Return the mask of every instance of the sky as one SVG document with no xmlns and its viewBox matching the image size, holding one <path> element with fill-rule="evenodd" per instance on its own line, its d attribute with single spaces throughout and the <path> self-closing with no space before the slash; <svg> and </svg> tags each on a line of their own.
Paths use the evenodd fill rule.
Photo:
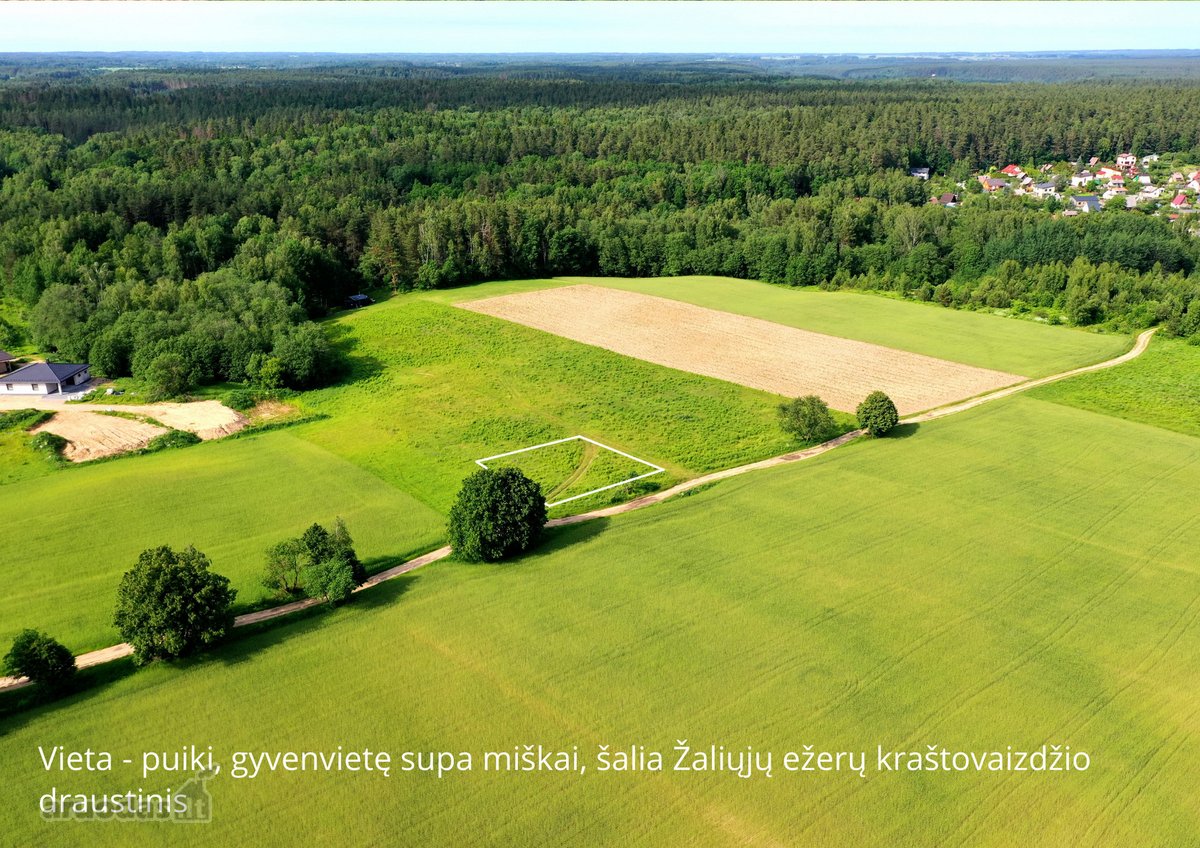
<svg viewBox="0 0 1200 848">
<path fill-rule="evenodd" d="M 1154 2 L 666 2 L 260 2 L 152 2 L 0 1 L 0 52 L 115 51 L 481 53 L 553 52 L 753 53 L 758 54 L 1042 51 L 1047 50 L 1175 49 L 1200 47 L 1200 3 Z"/>
</svg>

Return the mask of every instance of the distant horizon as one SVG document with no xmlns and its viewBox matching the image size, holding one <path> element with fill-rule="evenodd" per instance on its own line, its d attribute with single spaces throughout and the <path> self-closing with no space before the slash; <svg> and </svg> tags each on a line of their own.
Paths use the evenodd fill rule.
<svg viewBox="0 0 1200 848">
<path fill-rule="evenodd" d="M 620 56 L 679 58 L 703 56 L 764 59 L 789 58 L 837 58 L 844 57 L 867 58 L 933 58 L 967 56 L 1008 57 L 1050 57 L 1063 54 L 1104 56 L 1187 55 L 1200 58 L 1200 48 L 1063 49 L 1029 50 L 917 51 L 877 51 L 871 50 L 806 52 L 750 51 L 690 51 L 686 52 L 622 51 L 557 52 L 553 51 L 507 51 L 485 52 L 439 51 L 248 50 L 173 50 L 169 49 L 63 50 L 13 50 L 0 48 L 1 56 L 88 56 L 93 55 L 162 56 L 323 56 L 413 58 L 469 57 L 473 58 L 502 57 L 561 57 L 578 58 Z"/>
<path fill-rule="evenodd" d="M 49 0 L 14 0 L 0 4 L 0 53 L 230 53 L 364 55 L 760 55 L 804 56 L 867 55 L 970 55 L 1195 50 L 1195 32 L 1200 30 L 1200 5 L 1157 0 L 1054 3 L 917 0 L 906 2 L 781 2 L 708 0 L 580 2 L 359 2 L 319 0 L 226 3 L 167 0 L 144 2 Z"/>
</svg>

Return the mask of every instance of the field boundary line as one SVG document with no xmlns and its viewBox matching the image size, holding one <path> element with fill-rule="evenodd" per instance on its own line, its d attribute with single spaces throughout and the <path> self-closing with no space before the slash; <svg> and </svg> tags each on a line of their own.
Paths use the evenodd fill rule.
<svg viewBox="0 0 1200 848">
<path fill-rule="evenodd" d="M 700 476 L 666 489 L 625 503 L 548 521 L 546 527 L 566 526 L 633 511 L 656 504 L 695 488 L 751 472 L 806 460 L 827 453 L 864 435 L 866 430 L 856 429 L 812 447 Z M 1010 386 L 960 402 L 900 419 L 902 423 L 921 423 L 946 417 L 1050 383 L 1087 373 L 1107 369 L 1135 359 L 1146 351 L 1157 327 L 1140 332 L 1129 351 L 1115 358 Z M 371 576 L 353 592 L 359 592 L 447 557 L 453 552 L 447 545 Z M 233 624 L 235 628 L 268 621 L 320 605 L 323 599 L 307 598 L 301 600 L 238 616 Z M 123 643 L 76 656 L 77 667 L 82 669 L 128 657 L 134 652 L 131 645 Z M 15 689 L 30 685 L 30 680 L 22 677 L 0 677 L 0 691 Z M 583 436 L 573 436 L 536 446 L 543 447 L 580 438 L 647 465 L 651 464 Z M 482 462 L 533 449 L 527 448 L 486 458 Z"/>
<path fill-rule="evenodd" d="M 583 435 L 575 435 L 475 460 L 476 464 L 487 471 L 487 462 L 572 441 L 580 440 L 605 450 L 615 453 L 641 465 L 651 468 L 649 472 L 591 490 L 577 495 L 546 503 L 547 509 L 637 481 L 666 471 L 663 467 L 647 461 Z"/>
</svg>

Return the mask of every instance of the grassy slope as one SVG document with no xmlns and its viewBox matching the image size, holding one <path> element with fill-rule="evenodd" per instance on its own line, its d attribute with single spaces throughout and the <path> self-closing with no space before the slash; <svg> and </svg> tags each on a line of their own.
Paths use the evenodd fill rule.
<svg viewBox="0 0 1200 848">
<path fill-rule="evenodd" d="M 1200 348 L 1177 340 L 1155 337 L 1147 351 L 1134 361 L 1115 368 L 1088 374 L 1045 386 L 1034 391 L 1036 397 L 1085 409 L 1102 412 L 1200 437 Z"/>
<path fill-rule="evenodd" d="M 777 428 L 774 395 L 708 378 L 671 370 L 414 295 L 395 299 L 345 317 L 341 322 L 356 367 L 353 379 L 344 385 L 304 395 L 305 408 L 330 417 L 291 432 L 359 464 L 439 511 L 447 511 L 462 478 L 476 469 L 475 459 L 580 433 L 668 468 L 665 482 L 783 452 L 792 446 Z"/>
<path fill-rule="evenodd" d="M 550 281 L 520 281 L 452 291 L 448 297 L 470 299 L 552 285 L 584 282 L 676 299 L 705 307 L 748 315 L 804 329 L 850 338 L 972 365 L 1033 377 L 1043 376 L 1109 358 L 1129 349 L 1128 337 L 1102 335 L 986 314 L 945 309 L 929 305 L 858 293 L 798 290 L 764 283 L 730 278 L 694 276 L 690 277 L 643 279 L 587 278 L 561 278 Z"/>
<path fill-rule="evenodd" d="M 439 515 L 357 467 L 283 431 L 68 470 L 2 488 L 8 503 L 20 505 L 7 513 L 5 536 L 14 542 L 0 546 L 0 568 L 5 592 L 0 593 L 0 644 L 7 644 L 16 631 L 27 626 L 45 629 L 77 651 L 114 643 L 118 638 L 109 621 L 119 575 L 134 564 L 140 550 L 162 543 L 181 548 L 191 543 L 210 556 L 215 570 L 231 578 L 242 602 L 250 603 L 267 595 L 259 585 L 264 550 L 275 541 L 300 532 L 313 521 L 327 522 L 342 515 L 366 560 L 383 556 L 396 560 L 438 544 L 445 524 Z"/>
<path fill-rule="evenodd" d="M 0 833 L 43 845 L 122 844 L 129 826 L 43 825 L 36 818 L 37 797 L 51 784 L 77 791 L 170 783 L 41 772 L 37 744 L 136 751 L 212 741 L 223 751 L 368 747 L 394 750 L 479 750 L 529 743 L 627 746 L 638 742 L 668 750 L 675 740 L 783 750 L 811 744 L 825 750 L 1021 748 L 1060 742 L 1091 753 L 1094 767 L 1083 775 L 779 774 L 767 781 L 704 774 L 550 776 L 508 775 L 354 777 L 276 776 L 238 785 L 224 776 L 212 783 L 215 823 L 202 828 L 138 825 L 161 845 L 294 844 L 324 833 L 349 845 L 402 839 L 411 844 L 831 845 L 1107 846 L 1128 844 L 1190 846 L 1200 825 L 1193 784 L 1200 765 L 1200 659 L 1195 646 L 1200 573 L 1193 551 L 1198 515 L 1181 493 L 1200 488 L 1200 440 L 1055 404 L 1018 398 L 921 427 L 913 437 L 862 443 L 808 463 L 741 478 L 642 512 L 565 531 L 537 555 L 496 568 L 442 563 L 380 590 L 336 614 L 297 622 L 244 641 L 189 669 L 154 667 L 82 698 L 0 724 L 0 759 L 12 766 L 0 810 Z"/>
<path fill-rule="evenodd" d="M 230 577 L 247 604 L 266 595 L 258 583 L 264 548 L 312 523 L 343 515 L 366 558 L 401 557 L 441 542 L 445 515 L 463 477 L 476 469 L 473 459 L 580 432 L 667 465 L 666 481 L 779 453 L 795 446 L 776 428 L 775 396 L 715 380 L 676 372 L 417 297 L 407 297 L 347 316 L 340 324 L 357 365 L 350 383 L 304 396 L 304 404 L 328 419 L 278 432 L 63 471 L 2 486 L 6 502 L 20 505 L 9 513 L 7 530 L 23 543 L 0 548 L 0 645 L 24 625 L 44 628 L 78 652 L 116 641 L 108 620 L 118 579 L 146 546 L 194 544 L 212 558 L 215 570 Z M 0 475 L 22 476 L 23 466 L 6 462 Z M 582 484 L 604 476 L 603 463 Z M 570 506 L 595 506 L 592 498 Z"/>
<path fill-rule="evenodd" d="M 27 431 L 20 429 L 0 429 L 0 486 L 18 481 L 46 475 L 51 473 L 56 469 L 53 460 L 35 451 L 30 445 L 30 436 Z"/>
</svg>

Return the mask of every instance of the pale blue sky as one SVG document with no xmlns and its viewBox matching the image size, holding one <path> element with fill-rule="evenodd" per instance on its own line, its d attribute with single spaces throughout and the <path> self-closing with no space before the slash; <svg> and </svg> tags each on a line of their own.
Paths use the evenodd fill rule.
<svg viewBox="0 0 1200 848">
<path fill-rule="evenodd" d="M 0 2 L 0 51 L 217 51 L 459 53 L 543 52 L 730 52 L 763 53 L 905 52 L 1172 49 L 1200 47 L 1200 3 L 1164 2 L 447 2 L 42 2 Z"/>
</svg>

